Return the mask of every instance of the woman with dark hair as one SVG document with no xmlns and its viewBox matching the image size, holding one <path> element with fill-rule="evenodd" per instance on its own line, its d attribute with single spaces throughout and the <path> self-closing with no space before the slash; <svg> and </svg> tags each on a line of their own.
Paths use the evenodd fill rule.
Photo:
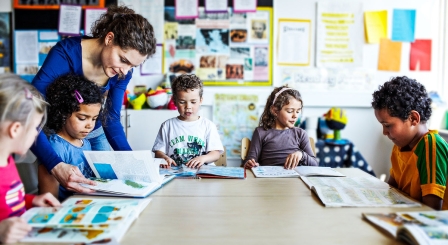
<svg viewBox="0 0 448 245">
<path fill-rule="evenodd" d="M 133 67 L 137 67 L 155 52 L 156 44 L 153 28 L 145 18 L 126 7 L 111 6 L 94 24 L 91 30 L 92 37 L 84 36 L 67 38 L 57 43 L 50 51 L 43 65 L 31 83 L 45 96 L 47 87 L 56 79 L 61 76 L 70 73 L 81 75 L 98 85 L 106 99 L 103 106 L 104 120 L 98 120 L 93 131 L 86 137 L 90 142 L 93 150 L 110 150 L 110 145 L 115 150 L 132 150 L 128 143 L 120 122 L 120 112 L 126 88 L 132 76 Z M 40 162 L 39 171 L 47 171 L 55 177 L 59 184 L 71 191 L 80 192 L 92 192 L 88 189 L 81 187 L 79 183 L 94 184 L 85 178 L 76 166 L 63 162 L 51 147 L 45 134 L 40 133 L 35 144 L 31 149 Z M 103 123 L 108 124 L 103 128 Z"/>
</svg>

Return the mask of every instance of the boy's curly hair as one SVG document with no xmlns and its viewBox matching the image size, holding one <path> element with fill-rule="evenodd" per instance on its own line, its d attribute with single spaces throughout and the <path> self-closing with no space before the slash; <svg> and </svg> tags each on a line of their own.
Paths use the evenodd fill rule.
<svg viewBox="0 0 448 245">
<path fill-rule="evenodd" d="M 275 122 L 277 117 L 272 113 L 271 108 L 272 106 L 275 110 L 280 111 L 284 106 L 289 104 L 290 99 L 294 98 L 302 103 L 302 109 L 303 107 L 303 102 L 299 91 L 294 89 L 289 89 L 285 90 L 277 96 L 274 105 L 273 102 L 275 96 L 280 90 L 284 88 L 288 88 L 287 86 L 283 86 L 274 89 L 271 93 L 267 100 L 264 110 L 260 118 L 259 126 L 264 128 L 266 130 L 273 128 L 275 126 Z"/>
<path fill-rule="evenodd" d="M 413 110 L 417 111 L 420 115 L 421 122 L 424 123 L 430 118 L 432 112 L 431 105 L 432 100 L 428 96 L 425 87 L 414 79 L 405 76 L 401 77 L 395 77 L 379 86 L 379 89 L 373 93 L 372 107 L 376 110 L 387 109 L 388 113 L 393 117 L 397 117 L 404 121 L 409 117 L 411 111 Z"/>
<path fill-rule="evenodd" d="M 173 100 L 176 101 L 177 99 L 178 94 L 176 94 L 180 91 L 187 91 L 189 90 L 198 89 L 200 98 L 202 98 L 203 94 L 203 84 L 199 77 L 193 74 L 182 74 L 174 79 L 171 85 L 172 89 Z"/>
<path fill-rule="evenodd" d="M 80 104 L 75 96 L 75 90 L 82 96 L 83 100 L 82 104 L 103 104 L 103 97 L 100 88 L 93 82 L 82 76 L 70 74 L 59 77 L 47 87 L 46 94 L 46 100 L 50 105 L 48 111 L 47 129 L 53 130 L 57 133 L 61 130 L 72 113 L 80 110 Z"/>
</svg>

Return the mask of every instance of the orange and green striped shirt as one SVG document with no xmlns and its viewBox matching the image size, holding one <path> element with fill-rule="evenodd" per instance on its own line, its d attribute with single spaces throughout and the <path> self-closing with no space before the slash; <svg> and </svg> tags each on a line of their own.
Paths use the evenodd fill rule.
<svg viewBox="0 0 448 245">
<path fill-rule="evenodd" d="M 447 182 L 448 172 L 447 161 L 448 163 L 448 143 L 440 136 L 436 130 L 431 130 L 425 134 L 411 151 L 401 152 L 398 146 L 393 147 L 391 158 L 392 166 L 390 170 L 390 174 L 398 184 L 398 188 L 413 198 L 417 200 L 421 201 L 423 196 L 431 194 L 435 195 L 443 199 L 442 210 L 448 210 L 448 195 L 445 191 Z"/>
</svg>

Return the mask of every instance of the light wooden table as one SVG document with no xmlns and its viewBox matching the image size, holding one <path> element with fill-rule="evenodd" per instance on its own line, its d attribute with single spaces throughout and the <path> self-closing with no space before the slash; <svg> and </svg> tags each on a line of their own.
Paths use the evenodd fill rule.
<svg viewBox="0 0 448 245">
<path fill-rule="evenodd" d="M 149 197 L 153 200 L 130 228 L 119 244 L 227 244 L 397 244 L 398 242 L 384 232 L 362 219 L 361 212 L 368 212 L 424 211 L 432 209 L 425 206 L 418 208 L 325 208 L 316 195 L 310 191 L 304 183 L 298 178 L 255 178 L 251 172 L 247 171 L 247 180 L 225 179 L 175 179 Z M 337 169 L 348 176 L 361 176 L 365 173 L 358 169 Z"/>
</svg>

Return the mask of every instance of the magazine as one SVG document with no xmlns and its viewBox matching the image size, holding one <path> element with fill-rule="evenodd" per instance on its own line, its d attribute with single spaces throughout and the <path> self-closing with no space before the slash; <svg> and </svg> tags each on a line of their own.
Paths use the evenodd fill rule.
<svg viewBox="0 0 448 245">
<path fill-rule="evenodd" d="M 207 165 L 203 164 L 200 168 L 190 168 L 183 165 L 179 167 L 173 167 L 166 169 L 160 169 L 160 174 L 177 176 L 175 177 L 180 178 L 218 178 L 235 179 L 233 178 L 240 179 L 246 179 L 246 174 L 245 169 L 241 167 L 224 167 L 211 165 Z"/>
<path fill-rule="evenodd" d="M 326 207 L 420 207 L 421 204 L 407 197 L 395 189 L 390 188 L 388 184 L 372 176 L 360 177 L 342 177 L 338 178 L 318 177 L 308 177 L 302 176 L 300 177 L 309 188 L 314 191 Z"/>
<path fill-rule="evenodd" d="M 96 241 L 105 241 L 113 239 L 120 241 L 123 236 L 133 222 L 148 204 L 152 200 L 148 199 L 134 200 L 106 199 L 84 198 L 70 198 L 59 207 L 55 208 L 40 207 L 29 209 L 21 216 L 34 229 L 20 242 L 59 242 L 82 243 L 90 243 Z"/>
<path fill-rule="evenodd" d="M 175 176 L 166 176 L 159 173 L 160 159 L 153 158 L 151 151 L 84 151 L 86 158 L 96 177 L 91 179 L 97 183 L 94 185 L 80 184 L 83 186 L 95 190 L 95 192 L 86 195 L 138 197 L 145 197 L 151 194 L 173 179 Z"/>
<path fill-rule="evenodd" d="M 363 213 L 363 217 L 372 223 L 378 226 L 386 231 L 398 240 L 402 240 L 410 244 L 448 244 L 448 211 L 425 211 L 423 212 L 408 212 L 386 213 Z"/>
<path fill-rule="evenodd" d="M 282 166 L 258 166 L 251 169 L 255 176 L 255 177 L 266 178 L 287 178 L 291 177 L 295 178 L 301 176 L 317 176 L 338 177 L 343 177 L 346 176 L 329 167 L 305 166 L 299 166 L 293 169 L 286 169 Z"/>
</svg>

